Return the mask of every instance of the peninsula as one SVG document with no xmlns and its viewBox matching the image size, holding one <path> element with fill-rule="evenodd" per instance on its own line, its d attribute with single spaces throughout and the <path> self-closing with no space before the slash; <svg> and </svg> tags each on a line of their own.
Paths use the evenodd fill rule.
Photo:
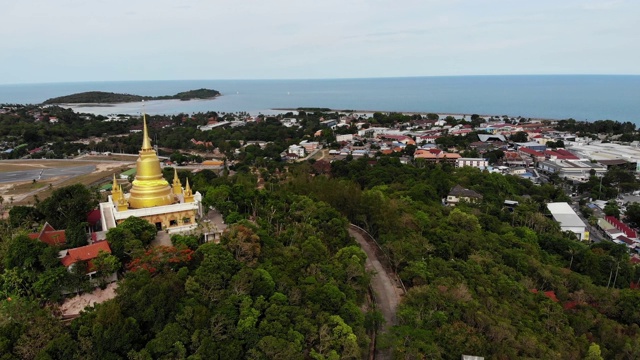
<svg viewBox="0 0 640 360">
<path fill-rule="evenodd" d="M 84 92 L 58 97 L 48 99 L 42 104 L 85 104 L 89 103 L 93 104 L 106 103 L 120 103 L 137 102 L 145 100 L 168 100 L 177 99 L 182 101 L 197 99 L 210 99 L 222 95 L 219 91 L 215 90 L 202 88 L 203 89 L 191 90 L 178 93 L 174 95 L 158 96 L 145 96 L 111 92 L 95 91 Z"/>
</svg>

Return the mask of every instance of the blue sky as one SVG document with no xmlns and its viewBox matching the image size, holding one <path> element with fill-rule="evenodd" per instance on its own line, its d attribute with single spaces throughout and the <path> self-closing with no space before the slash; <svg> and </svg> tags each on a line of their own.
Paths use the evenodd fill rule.
<svg viewBox="0 0 640 360">
<path fill-rule="evenodd" d="M 640 0 L 542 0 L 532 1 L 510 0 L 221 0 L 55 0 L 0 0 L 3 4 L 0 25 L 0 84 L 52 82 L 191 79 L 287 79 L 512 74 L 640 74 Z"/>
</svg>

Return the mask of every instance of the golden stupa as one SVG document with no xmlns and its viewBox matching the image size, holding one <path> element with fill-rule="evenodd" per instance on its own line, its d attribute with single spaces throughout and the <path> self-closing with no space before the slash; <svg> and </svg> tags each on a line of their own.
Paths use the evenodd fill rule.
<svg viewBox="0 0 640 360">
<path fill-rule="evenodd" d="M 146 119 L 146 115 L 143 115 L 143 141 L 136 167 L 137 171 L 128 200 L 129 208 L 134 209 L 148 208 L 159 206 L 170 205 L 174 203 L 174 198 L 171 187 L 168 182 L 164 179 L 160 166 L 160 162 L 156 152 L 153 148 L 148 133 Z"/>
</svg>

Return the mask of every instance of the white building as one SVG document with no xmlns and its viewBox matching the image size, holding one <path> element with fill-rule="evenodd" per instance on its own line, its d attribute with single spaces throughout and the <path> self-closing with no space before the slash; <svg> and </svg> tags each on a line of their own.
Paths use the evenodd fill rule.
<svg viewBox="0 0 640 360">
<path fill-rule="evenodd" d="M 579 240 L 588 240 L 588 234 L 586 231 L 586 225 L 567 202 L 557 202 L 555 203 L 548 203 L 547 207 L 551 213 L 555 221 L 559 223 L 562 231 L 571 231 L 575 233 Z"/>
<path fill-rule="evenodd" d="M 337 142 L 348 141 L 352 141 L 354 136 L 353 134 L 345 134 L 341 135 L 336 135 L 336 140 Z"/>
<path fill-rule="evenodd" d="M 301 158 L 305 156 L 305 148 L 301 146 L 295 144 L 288 147 L 288 153 L 297 155 L 300 159 Z"/>
<path fill-rule="evenodd" d="M 458 158 L 456 161 L 456 167 L 463 167 L 468 166 L 483 169 L 487 168 L 489 164 L 487 159 L 479 158 Z"/>
<path fill-rule="evenodd" d="M 286 127 L 289 127 L 298 126 L 298 119 L 294 118 L 283 118 L 281 121 L 282 125 Z"/>
</svg>

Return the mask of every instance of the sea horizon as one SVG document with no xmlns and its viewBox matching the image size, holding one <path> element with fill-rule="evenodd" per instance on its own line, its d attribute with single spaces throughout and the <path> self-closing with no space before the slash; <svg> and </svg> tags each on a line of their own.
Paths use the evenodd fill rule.
<svg viewBox="0 0 640 360">
<path fill-rule="evenodd" d="M 547 119 L 606 120 L 640 122 L 640 75 L 601 74 L 589 75 L 565 74 L 526 75 L 463 75 L 363 78 L 311 79 L 167 80 L 145 80 L 38 83 L 0 85 L 0 104 L 40 104 L 49 98 L 87 91 L 102 91 L 151 96 L 170 95 L 183 91 L 205 88 L 219 90 L 223 95 L 211 100 L 179 101 L 145 101 L 145 111 L 150 114 L 174 114 L 212 111 L 223 112 L 245 111 L 254 114 L 273 114 L 274 109 L 307 107 L 395 112 L 424 112 L 455 114 L 474 114 Z M 138 114 L 142 111 L 140 103 L 125 103 L 112 106 L 71 107 L 78 111 L 100 114 Z"/>
</svg>

